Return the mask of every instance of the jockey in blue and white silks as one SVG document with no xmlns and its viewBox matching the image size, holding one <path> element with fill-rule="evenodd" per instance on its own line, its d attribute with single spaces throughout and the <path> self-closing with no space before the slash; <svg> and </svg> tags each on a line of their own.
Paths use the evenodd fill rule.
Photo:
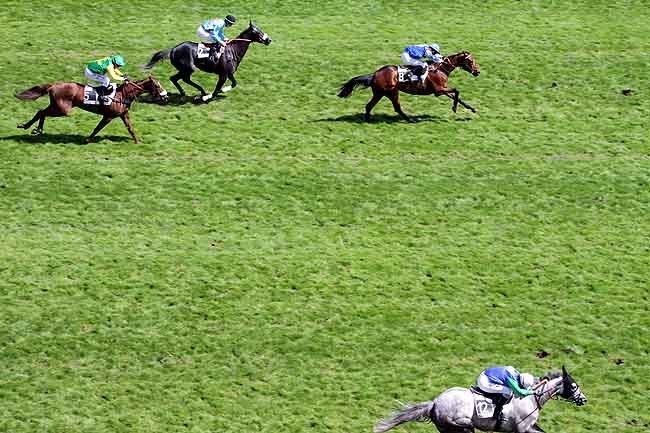
<svg viewBox="0 0 650 433">
<path fill-rule="evenodd" d="M 509 398 L 513 393 L 519 397 L 524 397 L 535 393 L 531 388 L 534 383 L 534 376 L 528 373 L 519 373 L 513 366 L 500 366 L 486 369 L 478 376 L 477 383 L 478 387 L 484 392 L 503 395 L 505 398 Z"/>
<path fill-rule="evenodd" d="M 428 67 L 426 62 L 421 59 L 429 60 L 437 64 L 442 63 L 443 59 L 440 53 L 440 47 L 436 44 L 419 44 L 408 46 L 403 50 L 401 57 L 402 61 L 406 64 L 416 66 L 417 72 L 423 82 L 428 74 Z"/>
<path fill-rule="evenodd" d="M 204 21 L 197 29 L 197 36 L 205 42 L 212 43 L 216 43 L 219 48 L 228 41 L 224 33 L 224 28 L 232 26 L 236 22 L 236 18 L 231 15 L 227 15 L 224 19 L 216 18 Z"/>
</svg>

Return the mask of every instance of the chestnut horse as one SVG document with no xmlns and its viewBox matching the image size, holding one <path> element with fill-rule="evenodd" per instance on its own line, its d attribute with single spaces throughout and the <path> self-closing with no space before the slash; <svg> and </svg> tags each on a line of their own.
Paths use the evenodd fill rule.
<svg viewBox="0 0 650 433">
<path fill-rule="evenodd" d="M 440 65 L 429 65 L 429 70 L 425 80 L 399 82 L 397 66 L 393 65 L 386 65 L 371 74 L 354 77 L 342 86 L 337 96 L 344 98 L 348 97 L 357 86 L 371 87 L 373 95 L 366 107 L 365 120 L 369 121 L 371 111 L 381 98 L 386 97 L 390 99 L 396 112 L 409 122 L 416 121 L 409 117 L 402 111 L 399 100 L 399 91 L 417 95 L 429 95 L 433 94 L 437 97 L 444 94 L 455 101 L 452 108 L 455 113 L 459 104 L 475 113 L 474 108 L 460 100 L 458 90 L 454 88 L 448 88 L 448 77 L 456 68 L 460 67 L 475 76 L 480 75 L 480 67 L 469 52 L 464 51 L 459 53 L 445 57 Z"/>
<path fill-rule="evenodd" d="M 91 135 L 85 139 L 86 144 L 91 142 L 98 132 L 115 118 L 120 117 L 136 143 L 140 143 L 140 139 L 136 135 L 128 115 L 129 108 L 134 100 L 143 93 L 147 92 L 160 99 L 163 103 L 167 101 L 167 93 L 153 76 L 149 76 L 146 80 L 128 81 L 118 87 L 110 105 L 89 105 L 84 102 L 84 84 L 64 82 L 35 86 L 16 95 L 16 98 L 23 100 L 34 100 L 46 94 L 50 96 L 50 105 L 44 109 L 38 111 L 34 117 L 26 123 L 18 124 L 17 128 L 28 129 L 38 120 L 39 124 L 32 132 L 33 136 L 43 134 L 43 126 L 46 117 L 58 117 L 65 116 L 75 107 L 103 116 Z"/>
</svg>

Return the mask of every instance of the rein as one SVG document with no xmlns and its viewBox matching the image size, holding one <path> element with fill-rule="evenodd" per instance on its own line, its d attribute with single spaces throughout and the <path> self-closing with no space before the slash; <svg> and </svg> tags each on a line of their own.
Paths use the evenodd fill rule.
<svg viewBox="0 0 650 433">
<path fill-rule="evenodd" d="M 520 421 L 516 424 L 520 424 L 537 411 L 541 410 L 542 406 L 540 402 L 541 397 L 548 393 L 551 393 L 550 399 L 557 399 L 556 395 L 557 395 L 556 391 L 559 386 L 557 386 L 545 392 L 545 388 L 548 383 L 547 379 L 542 380 L 544 381 L 539 382 L 535 388 L 535 390 L 540 387 L 542 388 L 542 392 L 540 393 L 535 392 L 534 396 L 535 398 L 536 408 Z"/>
<path fill-rule="evenodd" d="M 228 40 L 226 44 L 230 44 L 232 42 L 236 41 L 240 41 L 252 43 L 253 41 L 253 40 L 238 38 L 234 38 L 236 39 L 232 39 Z"/>
<path fill-rule="evenodd" d="M 136 96 L 131 100 L 129 102 L 129 98 L 122 98 L 121 100 L 117 100 L 113 97 L 113 103 L 116 103 L 121 104 L 127 106 L 131 104 L 135 99 L 138 96 Z M 145 89 L 141 86 L 132 81 L 128 81 L 125 83 L 125 87 L 128 85 L 132 85 L 138 89 L 143 91 L 144 93 Z M 126 102 L 123 101 L 128 101 Z"/>
</svg>

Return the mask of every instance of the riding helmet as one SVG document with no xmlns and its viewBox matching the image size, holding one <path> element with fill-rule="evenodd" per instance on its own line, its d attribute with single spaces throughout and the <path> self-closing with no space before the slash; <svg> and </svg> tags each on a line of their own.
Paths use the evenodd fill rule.
<svg viewBox="0 0 650 433">
<path fill-rule="evenodd" d="M 112 62 L 116 65 L 119 66 L 123 66 L 125 65 L 125 61 L 122 56 L 118 54 L 118 55 L 113 56 Z"/>
<path fill-rule="evenodd" d="M 236 17 L 232 15 L 227 15 L 225 18 L 226 23 L 233 24 L 236 22 Z"/>
<path fill-rule="evenodd" d="M 529 388 L 533 386 L 535 381 L 535 379 L 533 375 L 529 373 L 522 373 L 520 376 L 519 381 L 521 386 L 525 388 Z"/>
<path fill-rule="evenodd" d="M 440 53 L 440 48 L 438 44 L 433 43 L 428 46 L 433 50 L 438 53 Z"/>
</svg>

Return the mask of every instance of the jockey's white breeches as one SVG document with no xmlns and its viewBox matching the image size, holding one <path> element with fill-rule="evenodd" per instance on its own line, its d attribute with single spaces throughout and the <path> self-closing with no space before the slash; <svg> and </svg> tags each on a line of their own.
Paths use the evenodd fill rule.
<svg viewBox="0 0 650 433">
<path fill-rule="evenodd" d="M 99 82 L 101 85 L 106 87 L 110 84 L 110 80 L 108 76 L 101 74 L 96 73 L 87 68 L 86 68 L 84 72 L 85 75 L 88 79 Z"/>
<path fill-rule="evenodd" d="M 211 33 L 210 33 L 203 28 L 203 26 L 199 26 L 197 29 L 197 37 L 199 37 L 203 42 L 212 43 L 216 42 Z"/>
<path fill-rule="evenodd" d="M 501 394 L 507 397 L 511 396 L 513 392 L 509 387 L 493 383 L 489 379 L 484 373 L 481 373 L 477 380 L 477 386 L 483 391 L 488 393 Z"/>
<path fill-rule="evenodd" d="M 412 58 L 405 50 L 403 53 L 402 51 L 401 57 L 402 61 L 406 64 L 411 65 L 424 67 L 425 69 L 429 66 L 424 62 L 417 59 Z"/>
</svg>

